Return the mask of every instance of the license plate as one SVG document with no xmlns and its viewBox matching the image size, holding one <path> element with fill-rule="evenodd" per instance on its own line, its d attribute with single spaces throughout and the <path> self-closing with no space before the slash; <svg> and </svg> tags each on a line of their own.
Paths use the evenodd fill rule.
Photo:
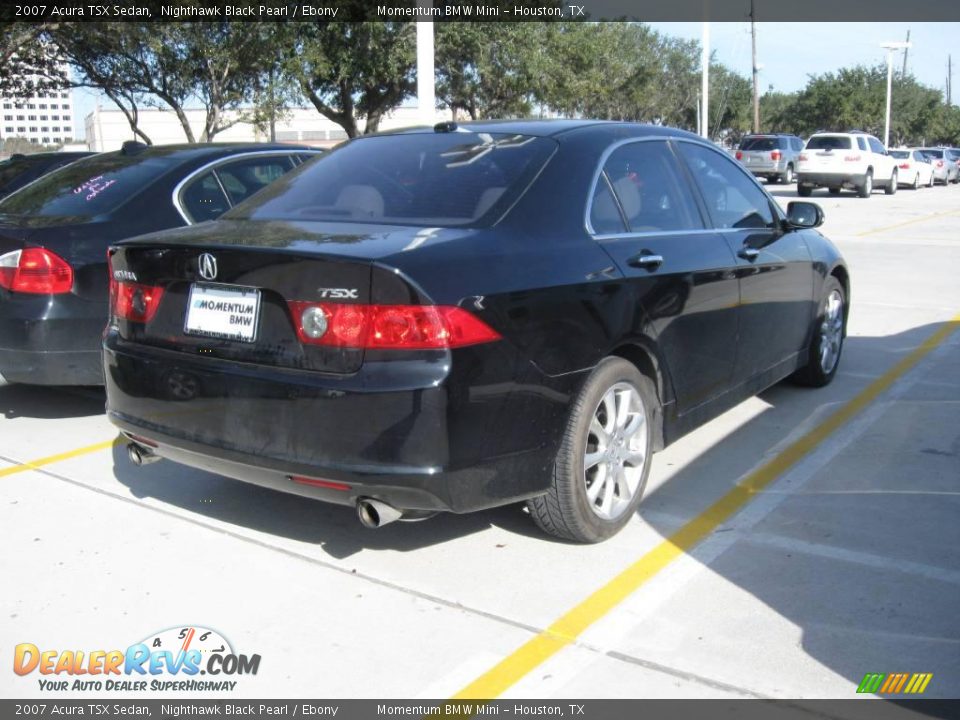
<svg viewBox="0 0 960 720">
<path fill-rule="evenodd" d="M 251 342 L 255 340 L 258 324 L 260 301 L 260 291 L 254 288 L 221 285 L 193 284 L 190 290 L 184 333 L 245 342 Z"/>
</svg>

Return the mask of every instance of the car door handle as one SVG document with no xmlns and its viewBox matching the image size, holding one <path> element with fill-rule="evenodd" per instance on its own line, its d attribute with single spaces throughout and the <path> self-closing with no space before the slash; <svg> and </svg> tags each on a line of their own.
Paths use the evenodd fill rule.
<svg viewBox="0 0 960 720">
<path fill-rule="evenodd" d="M 760 253 L 758 249 L 750 247 L 744 247 L 737 253 L 740 258 L 745 259 L 752 262 L 752 261 L 756 260 Z"/>
<path fill-rule="evenodd" d="M 646 253 L 642 253 L 629 259 L 628 264 L 633 267 L 643 268 L 649 270 L 653 270 L 663 264 L 664 260 L 663 256 L 655 254 Z"/>
</svg>

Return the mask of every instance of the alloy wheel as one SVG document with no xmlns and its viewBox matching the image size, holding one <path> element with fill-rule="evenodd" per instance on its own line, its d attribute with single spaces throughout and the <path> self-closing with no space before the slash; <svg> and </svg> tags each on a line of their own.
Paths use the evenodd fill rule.
<svg viewBox="0 0 960 720">
<path fill-rule="evenodd" d="M 843 298 L 839 291 L 833 290 L 826 299 L 820 333 L 820 365 L 824 374 L 830 374 L 836 365 L 840 355 L 843 332 Z"/>
<path fill-rule="evenodd" d="M 602 397 L 592 415 L 584 454 L 583 473 L 587 499 L 592 511 L 599 517 L 606 520 L 615 520 L 624 514 L 641 484 L 649 450 L 645 408 L 639 391 L 631 383 L 619 382 L 610 387 Z"/>
</svg>

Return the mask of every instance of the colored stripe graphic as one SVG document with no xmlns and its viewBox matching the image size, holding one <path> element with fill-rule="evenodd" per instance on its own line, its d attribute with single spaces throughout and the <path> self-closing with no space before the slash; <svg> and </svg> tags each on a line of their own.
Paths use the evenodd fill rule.
<svg viewBox="0 0 960 720">
<path fill-rule="evenodd" d="M 857 693 L 876 694 L 923 694 L 933 677 L 933 673 L 866 673 L 856 691 Z"/>
</svg>

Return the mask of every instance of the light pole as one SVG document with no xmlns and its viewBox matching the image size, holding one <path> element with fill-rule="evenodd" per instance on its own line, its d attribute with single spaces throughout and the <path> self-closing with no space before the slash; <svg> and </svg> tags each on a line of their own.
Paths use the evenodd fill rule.
<svg viewBox="0 0 960 720">
<path fill-rule="evenodd" d="M 884 141 L 884 147 L 887 148 L 889 144 L 889 134 L 890 128 L 891 106 L 892 74 L 892 59 L 893 51 L 897 50 L 910 48 L 913 44 L 909 42 L 889 42 L 881 44 L 881 47 L 887 50 L 887 79 L 886 102 Z"/>
</svg>

